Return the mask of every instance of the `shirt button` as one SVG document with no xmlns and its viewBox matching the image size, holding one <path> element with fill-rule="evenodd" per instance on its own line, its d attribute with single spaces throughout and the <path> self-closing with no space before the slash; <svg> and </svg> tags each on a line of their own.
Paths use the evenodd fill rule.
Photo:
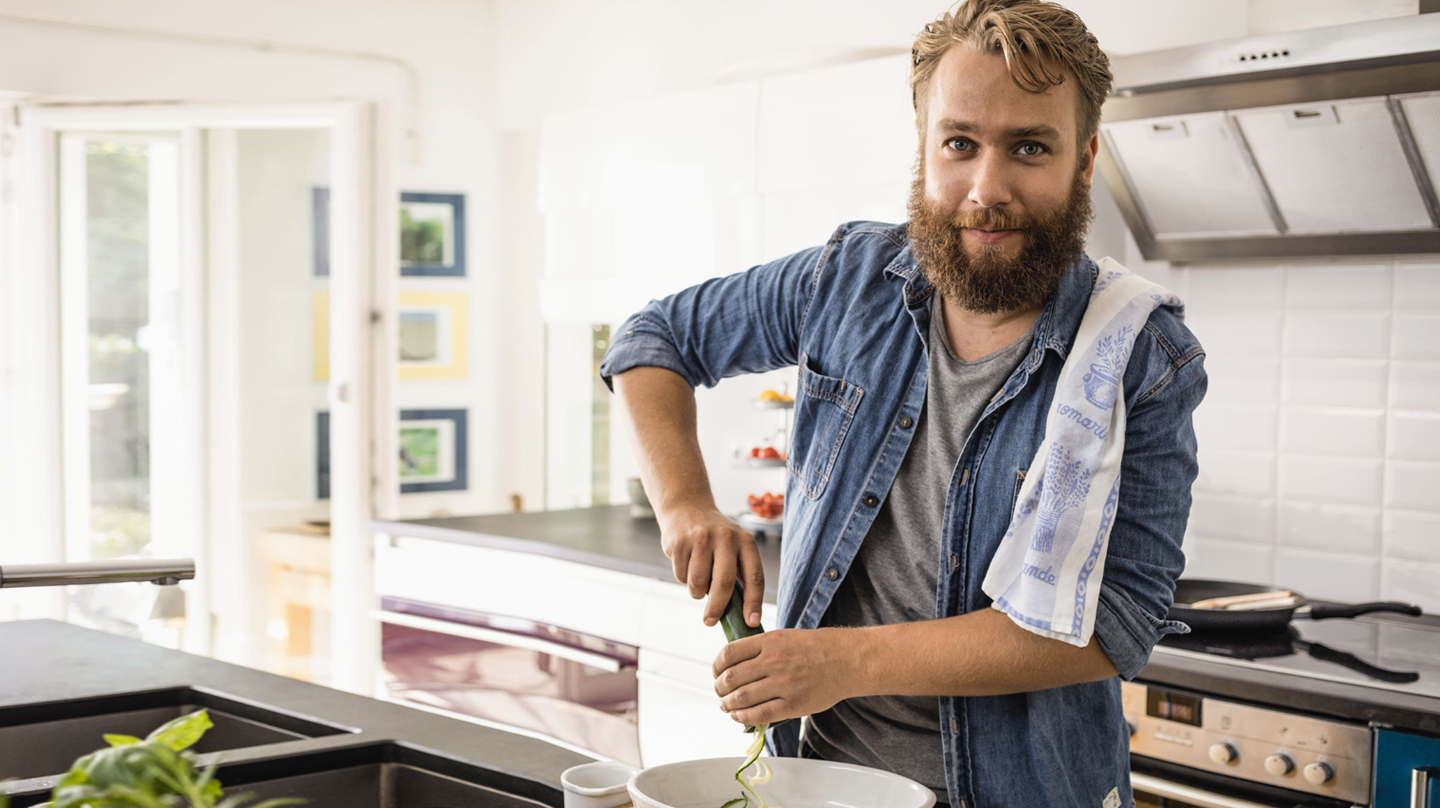
<svg viewBox="0 0 1440 808">
<path fill-rule="evenodd" d="M 903 428 L 909 428 L 914 424 L 911 418 L 907 416 L 900 418 L 899 424 Z"/>
<path fill-rule="evenodd" d="M 867 495 L 863 500 L 865 505 L 869 507 L 875 507 L 878 503 L 878 498 L 873 495 Z"/>
<path fill-rule="evenodd" d="M 835 568 L 830 568 L 827 573 L 828 578 L 832 581 L 837 580 L 839 576 L 838 570 Z"/>
</svg>

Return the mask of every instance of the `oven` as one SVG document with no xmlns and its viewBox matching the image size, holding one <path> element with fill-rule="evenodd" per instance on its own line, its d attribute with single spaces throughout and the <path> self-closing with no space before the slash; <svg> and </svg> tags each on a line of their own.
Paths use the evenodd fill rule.
<svg viewBox="0 0 1440 808">
<path fill-rule="evenodd" d="M 1370 805 L 1374 748 L 1373 732 L 1367 725 L 1317 718 L 1300 713 L 1260 707 L 1156 685 L 1122 682 L 1124 712 L 1131 735 L 1132 786 L 1138 808 L 1336 808 Z"/>
<path fill-rule="evenodd" d="M 395 597 L 384 597 L 375 616 L 381 625 L 381 660 L 386 698 L 546 738 L 587 754 L 639 766 L 637 647 L 538 622 Z"/>
</svg>

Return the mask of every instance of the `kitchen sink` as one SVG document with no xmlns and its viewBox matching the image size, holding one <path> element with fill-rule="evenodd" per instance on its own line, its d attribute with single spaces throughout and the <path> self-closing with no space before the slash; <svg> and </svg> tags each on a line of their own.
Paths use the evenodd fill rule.
<svg viewBox="0 0 1440 808">
<path fill-rule="evenodd" d="M 300 797 L 312 808 L 533 808 L 537 806 L 561 807 L 564 796 L 555 788 L 391 741 L 380 742 L 220 764 L 215 776 L 225 787 L 226 795 L 249 793 L 257 800 L 281 797 Z M 27 808 L 48 800 L 47 792 L 12 795 L 12 808 Z"/>
<path fill-rule="evenodd" d="M 80 699 L 0 707 L 0 780 L 51 776 L 68 771 L 77 758 L 106 746 L 103 734 L 121 734 L 142 737 L 168 721 L 202 708 L 207 709 L 214 725 L 192 749 L 201 754 L 353 732 L 351 728 L 332 725 L 199 688 L 179 687 Z"/>
</svg>

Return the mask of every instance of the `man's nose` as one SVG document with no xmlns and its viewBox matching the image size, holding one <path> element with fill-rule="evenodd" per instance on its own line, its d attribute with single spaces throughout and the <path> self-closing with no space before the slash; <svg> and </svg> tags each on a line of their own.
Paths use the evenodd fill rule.
<svg viewBox="0 0 1440 808">
<path fill-rule="evenodd" d="M 1012 202 L 1011 191 L 1004 156 L 991 152 L 976 161 L 976 172 L 972 178 L 972 184 L 967 199 L 979 207 L 988 208 Z"/>
</svg>

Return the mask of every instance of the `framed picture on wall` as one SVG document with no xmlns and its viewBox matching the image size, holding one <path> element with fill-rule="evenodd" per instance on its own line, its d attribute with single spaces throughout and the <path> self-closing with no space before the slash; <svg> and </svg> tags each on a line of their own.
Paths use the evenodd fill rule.
<svg viewBox="0 0 1440 808">
<path fill-rule="evenodd" d="M 461 277 L 466 276 L 465 198 L 462 194 L 413 192 L 402 192 L 400 207 L 400 272 L 402 276 Z M 329 276 L 329 187 L 313 187 L 312 192 L 313 272 L 315 276 Z"/>
<path fill-rule="evenodd" d="M 457 380 L 467 378 L 468 371 L 468 294 L 461 292 L 422 292 L 408 291 L 399 293 L 398 308 L 399 325 L 398 342 L 399 378 L 403 380 Z M 329 295 L 327 290 L 317 289 L 312 292 L 312 364 L 315 381 L 329 381 Z"/>
<path fill-rule="evenodd" d="M 402 494 L 468 490 L 468 411 L 464 409 L 414 409 L 401 411 L 398 440 L 398 477 Z M 328 500 L 330 488 L 329 444 L 329 412 L 317 412 L 317 497 Z"/>
</svg>

